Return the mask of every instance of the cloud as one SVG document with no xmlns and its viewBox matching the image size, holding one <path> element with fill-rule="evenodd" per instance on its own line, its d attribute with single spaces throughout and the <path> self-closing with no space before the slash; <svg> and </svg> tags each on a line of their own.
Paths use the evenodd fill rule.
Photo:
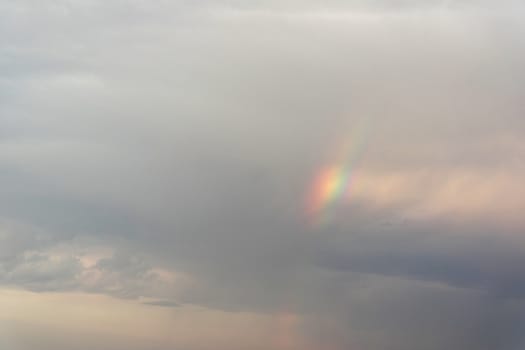
<svg viewBox="0 0 525 350">
<path fill-rule="evenodd" d="M 170 301 L 162 300 L 159 300 L 155 301 L 143 302 L 143 304 L 148 305 L 164 307 L 172 308 L 173 307 L 180 307 L 180 304 Z"/>
<path fill-rule="evenodd" d="M 89 293 L 132 329 L 144 329 L 150 346 L 136 343 L 136 348 L 171 348 L 170 337 L 134 319 L 144 311 L 160 324 L 181 326 L 176 345 L 186 349 L 226 348 L 305 349 L 431 349 L 446 348 L 517 349 L 521 344 L 524 284 L 518 273 L 523 261 L 522 237 L 523 115 L 521 67 L 523 59 L 521 8 L 516 2 L 370 1 L 337 2 L 175 2 L 59 1 L 46 5 L 31 1 L 1 3 L 2 43 L 0 54 L 0 145 L 0 284 L 36 292 L 21 299 L 43 298 L 31 305 L 42 308 L 50 291 L 66 299 L 73 293 Z M 318 169 L 339 162 L 339 147 L 361 122 L 368 126 L 349 196 L 330 207 L 324 225 L 310 226 L 304 212 L 305 196 Z M 0 336 L 0 342 L 15 337 L 14 350 L 34 348 L 29 339 L 43 339 L 49 348 L 74 348 L 74 341 L 62 335 L 67 324 L 57 324 L 48 337 L 45 319 L 36 325 L 12 323 L 23 311 L 16 309 L 9 320 L 20 333 Z M 91 347 L 127 348 L 130 341 L 83 336 Z M 76 323 L 73 329 L 96 329 L 97 319 L 88 325 Z M 69 318 L 63 307 L 58 322 Z M 192 337 L 181 335 L 192 324 Z"/>
</svg>

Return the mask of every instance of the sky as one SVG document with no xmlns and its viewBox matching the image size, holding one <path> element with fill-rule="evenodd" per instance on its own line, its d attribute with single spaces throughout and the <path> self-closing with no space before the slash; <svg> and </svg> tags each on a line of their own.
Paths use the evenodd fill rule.
<svg viewBox="0 0 525 350">
<path fill-rule="evenodd" d="M 520 1 L 470 0 L 213 0 L 189 1 L 181 0 L 0 0 L 0 325 L 0 348 L 12 350 L 401 350 L 519 350 L 525 348 L 525 217 L 525 104 L 525 5 Z"/>
</svg>

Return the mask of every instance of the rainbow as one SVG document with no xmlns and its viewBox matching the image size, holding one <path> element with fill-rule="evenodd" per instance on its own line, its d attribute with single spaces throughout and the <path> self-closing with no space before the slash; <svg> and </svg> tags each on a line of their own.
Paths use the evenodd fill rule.
<svg viewBox="0 0 525 350">
<path fill-rule="evenodd" d="M 330 164 L 324 166 L 317 170 L 313 180 L 310 185 L 308 191 L 305 208 L 308 220 L 313 225 L 318 225 L 328 222 L 330 215 L 330 209 L 340 202 L 341 199 L 348 198 L 351 193 L 352 185 L 355 181 L 357 171 L 357 167 L 366 147 L 367 133 L 368 129 L 365 124 L 360 124 L 353 128 L 349 136 L 345 137 L 342 143 L 337 149 L 335 160 Z"/>
</svg>

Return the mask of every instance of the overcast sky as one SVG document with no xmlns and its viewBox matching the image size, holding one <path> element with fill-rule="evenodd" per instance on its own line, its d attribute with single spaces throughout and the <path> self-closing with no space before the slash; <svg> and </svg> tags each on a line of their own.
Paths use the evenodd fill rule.
<svg viewBox="0 0 525 350">
<path fill-rule="evenodd" d="M 521 350 L 525 345 L 525 185 L 525 6 L 521 1 L 471 0 L 266 0 L 49 0 L 0 0 L 0 348 L 12 350 L 461 350 Z"/>
</svg>

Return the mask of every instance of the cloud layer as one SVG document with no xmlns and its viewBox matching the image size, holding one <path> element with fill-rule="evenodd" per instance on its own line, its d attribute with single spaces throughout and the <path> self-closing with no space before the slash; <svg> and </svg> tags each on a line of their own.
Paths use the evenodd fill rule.
<svg viewBox="0 0 525 350">
<path fill-rule="evenodd" d="M 27 0 L 0 3 L 0 280 L 5 305 L 28 302 L 39 312 L 32 315 L 14 307 L 0 319 L 10 331 L 0 332 L 0 343 L 15 350 L 34 349 L 29 337 L 52 349 L 106 348 L 111 349 L 212 349 L 334 349 L 365 348 L 374 350 L 466 348 L 515 350 L 523 346 L 525 280 L 519 271 L 525 261 L 523 208 L 524 138 L 522 61 L 525 57 L 523 7 L 518 1 L 335 1 L 200 1 L 55 1 L 44 4 Z M 338 161 L 339 148 L 362 123 L 367 125 L 359 161 L 353 164 L 351 192 L 327 210 L 326 220 L 314 226 L 305 213 L 305 200 L 317 171 Z M 107 310 L 144 341 L 126 341 L 127 334 L 107 333 L 96 345 L 87 333 L 102 334 L 96 317 L 90 321 L 68 323 L 86 310 L 59 311 L 56 324 L 45 323 L 45 303 L 68 305 L 92 301 L 93 310 Z M 187 336 L 181 331 L 170 337 L 161 324 L 192 331 Z M 76 343 L 62 334 L 67 328 L 86 343 Z M 146 309 L 153 323 L 135 320 Z"/>
</svg>

